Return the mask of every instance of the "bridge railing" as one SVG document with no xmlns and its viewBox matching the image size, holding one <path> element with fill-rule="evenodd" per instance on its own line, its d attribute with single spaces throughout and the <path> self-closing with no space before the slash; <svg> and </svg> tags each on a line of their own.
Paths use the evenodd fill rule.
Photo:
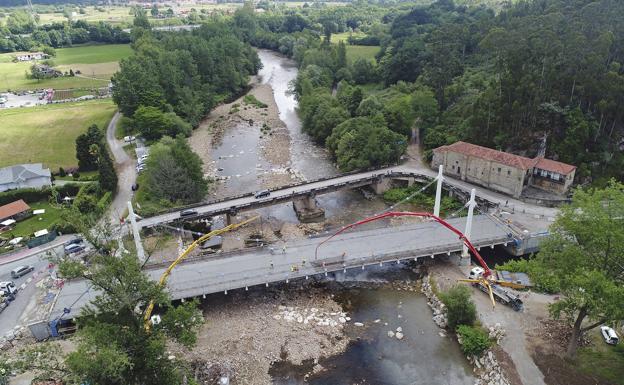
<svg viewBox="0 0 624 385">
<path fill-rule="evenodd" d="M 254 192 L 250 192 L 208 201 L 204 201 L 173 208 L 169 208 L 161 210 L 154 215 L 150 216 L 151 217 L 177 212 L 188 209 L 192 209 L 204 206 L 211 205 L 237 199 L 254 196 Z M 314 183 L 335 179 L 366 172 L 382 170 L 386 167 L 391 167 L 389 166 L 384 166 L 381 168 L 371 168 L 364 170 L 358 170 L 339 174 L 339 175 L 327 177 L 321 177 L 309 180 L 295 182 L 268 190 L 272 192 Z M 364 177 L 358 180 L 359 181 L 373 178 L 373 176 L 368 177 Z M 349 183 L 353 183 L 356 181 L 352 181 Z M 385 174 L 379 174 L 380 176 Z"/>
</svg>

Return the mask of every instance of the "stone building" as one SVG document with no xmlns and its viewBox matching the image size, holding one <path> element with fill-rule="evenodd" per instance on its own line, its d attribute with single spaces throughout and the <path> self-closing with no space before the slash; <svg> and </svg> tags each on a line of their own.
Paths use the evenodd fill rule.
<svg viewBox="0 0 624 385">
<path fill-rule="evenodd" d="M 547 192 L 559 195 L 567 193 L 574 179 L 576 167 L 571 165 L 539 157 L 533 159 L 496 150 L 460 141 L 446 146 L 442 146 L 433 150 L 432 167 L 437 169 L 439 165 L 444 165 L 444 174 L 519 198 L 527 187 L 534 187 Z"/>
</svg>

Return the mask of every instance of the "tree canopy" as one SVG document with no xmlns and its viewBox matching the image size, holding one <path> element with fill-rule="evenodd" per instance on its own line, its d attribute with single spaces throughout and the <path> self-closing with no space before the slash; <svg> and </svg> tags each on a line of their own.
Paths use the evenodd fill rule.
<svg viewBox="0 0 624 385">
<path fill-rule="evenodd" d="M 624 231 L 622 231 L 622 221 L 624 217 L 624 185 L 612 180 L 605 189 L 576 190 L 571 204 L 562 207 L 561 212 L 552 226 L 550 237 L 542 243 L 538 256 L 528 262 L 510 264 L 513 269 L 521 268 L 531 273 L 531 277 L 539 288 L 562 293 L 562 298 L 549 307 L 553 316 L 570 322 L 573 326 L 573 334 L 568 347 L 568 355 L 573 356 L 583 333 L 604 323 L 621 320 L 624 316 Z"/>
</svg>

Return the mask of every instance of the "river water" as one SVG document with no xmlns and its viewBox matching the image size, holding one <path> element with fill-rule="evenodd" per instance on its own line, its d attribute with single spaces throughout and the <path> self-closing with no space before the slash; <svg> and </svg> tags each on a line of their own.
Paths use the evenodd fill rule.
<svg viewBox="0 0 624 385">
<path fill-rule="evenodd" d="M 344 282 L 391 282 L 417 278 L 410 269 L 397 265 L 381 267 L 360 272 L 333 275 L 333 279 L 343 285 L 336 289 L 337 296 L 352 318 L 368 326 L 363 330 L 346 329 L 353 340 L 343 354 L 325 359 L 319 362 L 326 370 L 304 381 L 303 374 L 313 364 L 309 363 L 297 368 L 286 362 L 276 364 L 271 371 L 275 385 L 338 385 L 342 384 L 415 385 L 443 384 L 454 385 L 473 384 L 474 377 L 456 342 L 448 337 L 441 337 L 438 329 L 431 320 L 432 315 L 422 294 L 378 287 L 373 288 L 362 285 L 346 288 Z M 338 173 L 326 151 L 313 143 L 302 130 L 301 123 L 296 111 L 297 101 L 288 91 L 290 82 L 297 76 L 297 69 L 294 62 L 271 51 L 260 50 L 259 54 L 263 67 L 259 74 L 262 83 L 269 84 L 273 89 L 281 120 L 286 124 L 291 137 L 290 160 L 291 166 L 307 179 L 336 175 Z M 361 193 L 353 191 L 342 191 L 317 197 L 319 203 L 326 211 L 326 218 L 335 224 L 345 224 L 383 210 L 386 206 L 380 199 L 366 200 Z M 290 203 L 263 209 L 262 215 L 288 221 L 297 222 Z M 401 341 L 387 336 L 389 331 L 401 326 L 406 338 Z"/>
</svg>

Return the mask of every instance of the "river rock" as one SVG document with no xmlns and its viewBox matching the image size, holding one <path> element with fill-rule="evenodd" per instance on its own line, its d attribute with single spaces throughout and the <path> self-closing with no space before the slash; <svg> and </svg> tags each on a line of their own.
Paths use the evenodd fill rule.
<svg viewBox="0 0 624 385">
<path fill-rule="evenodd" d="M 404 337 L 403 333 L 399 332 L 398 331 L 395 335 L 395 336 L 398 340 L 402 340 Z"/>
<path fill-rule="evenodd" d="M 396 328 L 397 333 L 398 332 L 402 332 L 402 326 L 401 328 L 400 326 Z"/>
<path fill-rule="evenodd" d="M 365 325 L 364 324 L 360 322 L 354 322 L 354 325 L 357 326 L 361 327 Z"/>
<path fill-rule="evenodd" d="M 393 331 L 388 331 L 387 333 L 388 337 L 392 338 L 393 336 L 394 338 L 395 334 Z"/>
</svg>

